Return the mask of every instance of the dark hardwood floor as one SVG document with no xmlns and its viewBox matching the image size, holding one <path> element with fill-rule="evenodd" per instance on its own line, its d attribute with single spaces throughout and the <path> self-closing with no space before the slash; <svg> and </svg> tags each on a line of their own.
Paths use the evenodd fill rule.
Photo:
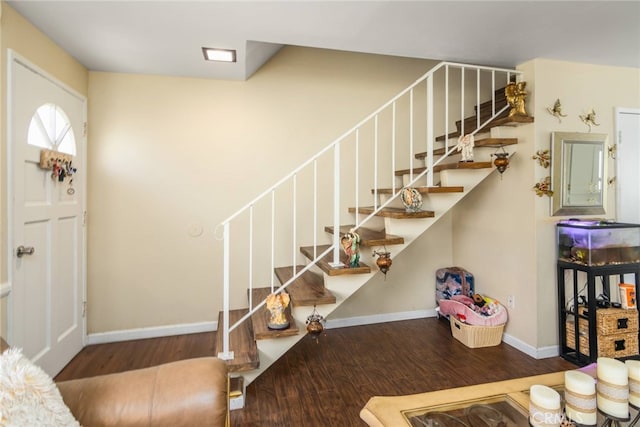
<svg viewBox="0 0 640 427">
<path fill-rule="evenodd" d="M 474 349 L 468 348 L 452 337 L 448 323 L 433 318 L 327 330 L 317 342 L 310 336 L 305 337 L 247 387 L 245 408 L 231 412 L 231 426 L 297 427 L 306 426 L 365 426 L 358 414 L 369 398 L 375 395 L 400 395 L 417 393 L 571 369 L 576 367 L 559 357 L 537 360 L 503 343 L 498 346 Z M 146 367 L 181 359 L 213 355 L 215 333 L 200 333 L 188 335 L 87 346 L 79 353 L 55 379 L 59 381 Z"/>
</svg>

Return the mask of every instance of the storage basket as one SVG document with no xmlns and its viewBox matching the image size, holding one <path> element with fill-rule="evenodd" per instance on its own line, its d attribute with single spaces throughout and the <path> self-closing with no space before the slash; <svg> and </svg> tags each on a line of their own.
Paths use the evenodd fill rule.
<svg viewBox="0 0 640 427">
<path fill-rule="evenodd" d="M 599 309 L 596 313 L 597 345 L 597 357 L 609 357 L 613 358 L 624 357 L 638 354 L 639 349 L 638 334 L 637 330 L 638 326 L 638 314 L 636 310 L 615 309 Z M 590 355 L 589 344 L 589 340 L 588 323 L 587 319 L 579 318 L 579 335 L 580 353 L 588 356 Z M 575 350 L 575 321 L 566 321 L 566 346 Z M 618 327 L 626 324 L 629 327 Z"/>
<path fill-rule="evenodd" d="M 496 326 L 479 326 L 469 325 L 462 322 L 454 316 L 449 316 L 450 324 L 453 337 L 468 347 L 473 348 L 496 346 L 501 343 L 505 324 L 503 324 Z"/>
</svg>

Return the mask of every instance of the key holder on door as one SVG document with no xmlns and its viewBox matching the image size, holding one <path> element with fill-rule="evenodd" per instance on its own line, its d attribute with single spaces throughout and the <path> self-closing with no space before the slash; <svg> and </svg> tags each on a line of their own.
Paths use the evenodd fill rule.
<svg viewBox="0 0 640 427">
<path fill-rule="evenodd" d="M 52 172 L 51 176 L 54 181 L 60 182 L 64 182 L 66 178 L 69 178 L 69 187 L 66 192 L 70 195 L 74 195 L 75 191 L 73 187 L 73 175 L 77 172 L 77 168 L 74 167 L 72 163 L 73 157 L 72 155 L 51 150 L 43 149 L 40 154 L 40 163 L 39 165 L 42 169 L 51 170 Z"/>
</svg>

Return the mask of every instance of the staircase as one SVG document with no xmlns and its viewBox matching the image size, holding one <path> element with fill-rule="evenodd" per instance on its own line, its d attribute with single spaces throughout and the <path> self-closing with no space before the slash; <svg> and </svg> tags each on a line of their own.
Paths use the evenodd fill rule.
<svg viewBox="0 0 640 427">
<path fill-rule="evenodd" d="M 521 80 L 522 76 L 516 71 L 451 63 L 441 63 L 339 138 L 222 223 L 224 248 L 223 309 L 219 314 L 216 350 L 218 357 L 225 359 L 231 371 L 243 376 L 245 384 L 250 383 L 306 334 L 306 320 L 315 307 L 325 318 L 378 273 L 372 253 L 375 248 L 388 248 L 395 258 L 434 223 L 493 172 L 491 153 L 501 147 L 517 144 L 517 139 L 494 137 L 494 129 L 500 126 L 514 126 L 534 122 L 531 116 L 508 116 L 510 108 L 504 96 L 504 86 L 515 79 Z M 265 299 L 270 293 L 289 292 L 291 303 L 285 312 L 291 326 L 282 330 L 270 330 L 267 325 L 268 313 L 265 308 Z M 360 267 L 350 268 L 340 245 L 340 236 L 355 228 L 361 237 Z M 415 187 L 423 197 L 423 208 L 417 212 L 408 212 L 399 199 L 403 187 Z M 460 162 L 455 146 L 460 135 L 475 135 L 474 162 Z M 450 118 L 458 117 L 454 130 L 449 128 Z"/>
</svg>

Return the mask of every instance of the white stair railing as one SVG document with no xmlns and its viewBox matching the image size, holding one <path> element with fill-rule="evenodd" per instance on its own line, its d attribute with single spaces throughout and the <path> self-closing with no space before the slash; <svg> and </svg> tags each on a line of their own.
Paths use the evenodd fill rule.
<svg viewBox="0 0 640 427">
<path fill-rule="evenodd" d="M 235 358 L 229 346 L 229 334 L 266 303 L 253 301 L 252 294 L 257 281 L 267 282 L 272 292 L 280 292 L 320 260 L 332 253 L 330 264 L 335 268 L 340 267 L 340 225 L 354 220 L 346 217 L 349 207 L 360 208 L 365 198 L 374 209 L 372 213 L 362 219 L 355 213 L 355 228 L 363 226 L 381 210 L 397 199 L 403 186 L 397 184 L 395 170 L 404 169 L 395 163 L 408 158 L 409 180 L 405 186 L 414 186 L 426 176 L 426 186 L 434 186 L 433 168 L 456 149 L 447 136 L 442 143 L 446 153 L 435 161 L 433 153 L 437 134 L 451 135 L 451 116 L 462 120 L 460 131 L 462 135 L 475 133 L 506 110 L 508 105 L 498 108 L 495 93 L 510 81 L 521 78 L 520 72 L 506 69 L 442 62 L 327 146 L 221 223 L 223 235 L 223 326 L 219 333 L 223 333 L 223 348 L 217 356 L 227 360 Z M 233 324 L 229 324 L 232 290 L 239 299 L 248 287 L 249 311 Z M 277 288 L 274 282 L 274 271 L 277 265 L 293 265 L 293 277 Z M 312 241 L 313 259 L 298 270 L 299 248 Z M 415 154 L 426 150 L 425 169 L 419 173 L 414 173 Z M 477 104 L 475 129 L 467 131 L 464 118 L 471 117 Z M 379 202 L 378 190 L 390 186 L 392 193 L 383 204 Z M 491 111 L 483 121 L 479 105 L 491 99 Z M 328 240 L 321 226 L 328 223 L 333 225 L 333 238 Z M 449 84 L 458 77 L 458 83 Z"/>
</svg>

